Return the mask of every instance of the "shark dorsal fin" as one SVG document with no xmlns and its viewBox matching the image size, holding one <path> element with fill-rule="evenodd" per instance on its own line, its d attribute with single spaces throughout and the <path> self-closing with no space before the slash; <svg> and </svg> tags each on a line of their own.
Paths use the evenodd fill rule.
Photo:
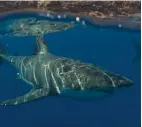
<svg viewBox="0 0 142 127">
<path fill-rule="evenodd" d="M 36 39 L 36 45 L 35 50 L 36 54 L 47 54 L 48 53 L 48 49 L 45 41 L 43 37 L 43 35 L 39 35 L 41 36 L 37 36 Z"/>
</svg>

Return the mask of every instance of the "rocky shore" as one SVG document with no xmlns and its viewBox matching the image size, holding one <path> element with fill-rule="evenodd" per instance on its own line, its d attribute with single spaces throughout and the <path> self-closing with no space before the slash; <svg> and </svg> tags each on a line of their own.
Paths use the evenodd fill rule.
<svg viewBox="0 0 142 127">
<path fill-rule="evenodd" d="M 122 25 L 127 28 L 128 27 L 137 28 L 135 29 L 140 29 L 140 21 L 141 15 L 140 17 L 141 9 L 141 2 L 139 1 L 87 1 L 89 2 L 85 1 L 0 1 L 0 15 L 3 15 L 7 13 L 25 11 L 30 11 L 43 12 L 45 13 L 50 12 L 67 13 L 71 13 L 74 15 L 79 15 L 83 16 L 92 17 L 91 22 L 95 24 L 104 25 L 104 21 L 106 24 L 116 23 L 123 23 L 120 25 Z M 127 21 L 128 20 L 127 17 L 129 17 L 133 18 L 132 21 L 130 21 L 126 23 L 125 20 Z M 104 19 L 106 20 L 101 20 L 99 19 Z M 116 17 L 121 16 L 118 18 Z"/>
<path fill-rule="evenodd" d="M 104 17 L 120 15 L 127 15 L 127 16 L 140 13 L 141 11 L 141 2 L 139 1 L 101 1 L 92 1 L 88 2 L 82 1 L 45 1 L 8 1 L 0 1 L 0 13 L 16 10 L 20 9 L 24 9 L 25 10 L 27 8 L 35 9 L 40 11 L 40 10 L 56 12 L 66 12 L 79 13 L 83 13 L 87 15 L 99 17 Z"/>
</svg>

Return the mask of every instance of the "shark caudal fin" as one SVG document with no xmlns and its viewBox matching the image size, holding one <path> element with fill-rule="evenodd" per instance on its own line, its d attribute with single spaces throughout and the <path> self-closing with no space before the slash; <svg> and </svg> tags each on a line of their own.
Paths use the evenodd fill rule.
<svg viewBox="0 0 142 127">
<path fill-rule="evenodd" d="M 4 44 L 0 43 L 0 65 L 3 64 L 4 60 L 3 57 L 6 53 L 6 49 L 5 51 L 6 48 Z"/>
</svg>

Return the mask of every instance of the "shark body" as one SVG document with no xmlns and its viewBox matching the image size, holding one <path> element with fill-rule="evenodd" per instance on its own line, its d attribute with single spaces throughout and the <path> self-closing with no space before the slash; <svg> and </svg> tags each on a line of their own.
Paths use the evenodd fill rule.
<svg viewBox="0 0 142 127">
<path fill-rule="evenodd" d="M 130 86 L 133 84 L 131 80 L 127 79 L 127 78 L 103 69 L 96 65 L 91 64 L 78 61 L 68 58 L 56 56 L 48 52 L 48 49 L 44 42 L 43 38 L 41 37 L 37 37 L 37 52 L 35 55 L 31 56 L 8 56 L 1 53 L 1 55 L 0 56 L 7 60 L 16 67 L 19 71 L 19 75 L 21 79 L 22 79 L 33 87 L 28 93 L 22 96 L 4 101 L 0 101 L 0 105 L 15 105 L 32 101 L 43 97 L 50 96 L 57 96 L 65 92 L 68 93 L 68 90 L 77 91 L 86 91 L 86 90 L 90 91 L 93 89 L 97 90 L 92 92 L 93 93 L 97 91 L 103 92 L 105 88 L 115 88 L 124 86 L 125 87 Z"/>
</svg>

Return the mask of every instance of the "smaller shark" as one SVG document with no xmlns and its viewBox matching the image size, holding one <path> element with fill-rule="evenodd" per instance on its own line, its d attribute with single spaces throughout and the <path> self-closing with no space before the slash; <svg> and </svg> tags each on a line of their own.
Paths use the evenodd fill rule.
<svg viewBox="0 0 142 127">
<path fill-rule="evenodd" d="M 127 87 L 132 86 L 133 82 L 125 77 L 121 76 L 118 74 L 110 72 L 96 65 L 79 61 L 80 60 L 75 60 L 68 58 L 57 56 L 54 55 L 49 52 L 46 44 L 42 36 L 38 36 L 37 38 L 36 36 L 36 51 L 37 51 L 35 55 L 31 56 L 12 56 L 6 55 L 6 54 L 2 49 L 1 47 L 0 52 L 0 56 L 1 58 L 6 60 L 10 63 L 16 67 L 19 72 L 17 75 L 18 75 L 20 79 L 24 80 L 24 81 L 32 86 L 32 89 L 26 94 L 13 99 L 9 99 L 4 101 L 0 101 L 0 105 L 6 106 L 9 105 L 15 105 L 25 103 L 45 97 L 50 96 L 57 96 L 74 97 L 72 96 L 87 98 L 103 96 L 107 94 L 111 94 L 110 89 L 113 89 L 123 87 Z"/>
</svg>

